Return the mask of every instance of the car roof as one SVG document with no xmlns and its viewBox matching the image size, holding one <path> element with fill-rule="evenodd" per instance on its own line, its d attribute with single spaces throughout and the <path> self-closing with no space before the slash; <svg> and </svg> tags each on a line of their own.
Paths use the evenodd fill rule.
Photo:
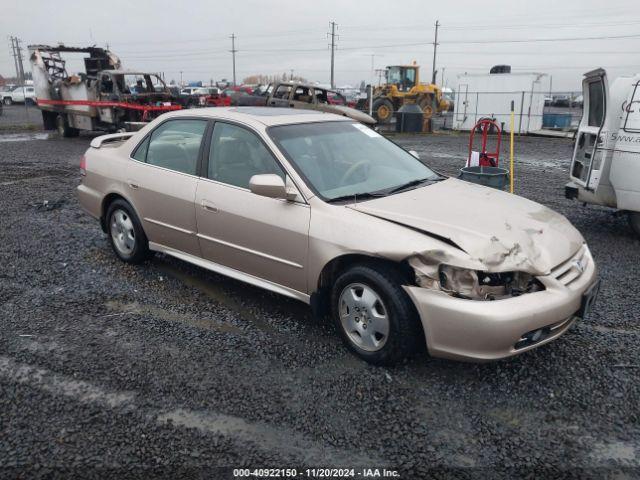
<svg viewBox="0 0 640 480">
<path fill-rule="evenodd" d="M 195 109 L 186 109 L 164 114 L 168 117 L 195 116 L 214 119 L 221 119 L 234 120 L 251 124 L 258 124 L 269 126 L 303 123 L 307 123 L 331 121 L 354 121 L 344 116 L 328 113 L 310 110 L 273 107 L 247 107 L 214 107 Z"/>
</svg>

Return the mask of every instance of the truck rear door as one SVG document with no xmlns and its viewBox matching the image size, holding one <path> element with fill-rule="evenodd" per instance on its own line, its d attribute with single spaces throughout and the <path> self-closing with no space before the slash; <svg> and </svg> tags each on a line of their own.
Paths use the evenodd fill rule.
<svg viewBox="0 0 640 480">
<path fill-rule="evenodd" d="M 586 73 L 582 84 L 583 90 L 583 114 L 578 128 L 572 161 L 570 169 L 570 178 L 577 184 L 589 190 L 595 190 L 599 183 L 603 164 L 604 146 L 603 128 L 606 116 L 608 95 L 608 85 L 606 73 L 602 68 Z"/>
<path fill-rule="evenodd" d="M 636 75 L 627 89 L 628 93 L 622 107 L 622 115 L 619 129 L 615 138 L 615 143 L 609 175 L 610 181 L 616 192 L 616 201 L 618 209 L 640 212 L 640 75 Z"/>
</svg>

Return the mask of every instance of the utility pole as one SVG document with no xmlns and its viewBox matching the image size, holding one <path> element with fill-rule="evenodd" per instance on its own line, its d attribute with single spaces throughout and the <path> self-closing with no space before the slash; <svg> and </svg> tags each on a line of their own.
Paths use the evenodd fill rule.
<svg viewBox="0 0 640 480">
<path fill-rule="evenodd" d="M 14 63 L 16 72 L 16 77 L 19 81 L 20 76 L 17 58 L 17 55 L 14 41 L 15 39 L 12 35 L 10 38 L 12 51 L 12 55 L 14 59 Z"/>
<path fill-rule="evenodd" d="M 373 82 L 375 81 L 375 77 L 374 60 L 375 54 L 371 54 L 371 73 L 369 85 L 369 116 L 373 116 Z"/>
<path fill-rule="evenodd" d="M 183 82 L 183 72 L 181 69 L 180 74 L 180 88 L 182 89 L 184 85 Z"/>
<path fill-rule="evenodd" d="M 331 89 L 335 88 L 334 67 L 335 52 L 336 44 L 335 45 L 336 40 L 336 36 L 335 32 L 337 24 L 334 21 L 330 22 L 331 31 L 328 35 L 330 36 L 331 40 L 330 46 L 331 50 L 331 60 L 330 77 Z"/>
<path fill-rule="evenodd" d="M 229 51 L 232 53 L 233 71 L 233 86 L 236 86 L 236 55 L 235 55 L 237 51 L 235 47 L 235 41 L 236 37 L 234 33 L 230 36 L 232 43 L 232 49 Z"/>
<path fill-rule="evenodd" d="M 20 47 L 21 40 L 16 37 L 15 36 L 16 50 L 17 56 L 19 69 L 20 71 L 20 80 L 22 85 L 26 84 L 25 83 L 25 77 L 23 63 L 22 52 L 21 45 Z"/>
<path fill-rule="evenodd" d="M 12 55 L 14 58 L 14 63 L 16 71 L 16 76 L 20 84 L 24 86 L 25 79 L 23 63 L 22 54 L 22 50 L 20 44 L 21 41 L 16 37 L 11 36 L 10 38 L 12 50 Z"/>
<path fill-rule="evenodd" d="M 435 84 L 436 82 L 436 73 L 437 75 L 436 66 L 436 55 L 438 43 L 438 30 L 440 25 L 438 19 L 435 24 L 435 36 L 433 44 L 433 57 L 432 78 L 432 83 Z"/>
</svg>

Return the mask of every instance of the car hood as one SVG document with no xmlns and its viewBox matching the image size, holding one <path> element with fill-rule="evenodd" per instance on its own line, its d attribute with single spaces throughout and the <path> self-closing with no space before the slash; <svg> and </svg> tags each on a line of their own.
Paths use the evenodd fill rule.
<svg viewBox="0 0 640 480">
<path fill-rule="evenodd" d="M 405 192 L 348 206 L 348 208 L 417 230 L 454 245 L 466 253 L 473 264 L 482 266 L 486 271 L 504 271 L 513 270 L 526 271 L 535 275 L 547 275 L 551 269 L 567 259 L 577 251 L 584 242 L 581 235 L 566 218 L 550 209 L 521 197 L 486 187 L 454 179 L 448 179 L 443 181 Z"/>
</svg>

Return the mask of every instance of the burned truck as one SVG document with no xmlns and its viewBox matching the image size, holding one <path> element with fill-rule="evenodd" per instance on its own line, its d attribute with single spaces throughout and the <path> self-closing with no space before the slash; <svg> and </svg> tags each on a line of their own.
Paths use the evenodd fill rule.
<svg viewBox="0 0 640 480">
<path fill-rule="evenodd" d="M 43 122 L 45 130 L 58 130 L 62 136 L 69 137 L 77 136 L 80 130 L 115 132 L 122 131 L 136 131 L 162 113 L 182 108 L 173 94 L 157 74 L 123 70 L 120 59 L 108 50 L 96 47 L 79 48 L 63 46 L 30 45 L 29 51 L 38 108 L 42 111 Z M 70 75 L 67 70 L 67 61 L 62 58 L 61 53 L 72 53 L 89 54 L 83 58 L 85 72 Z"/>
</svg>

